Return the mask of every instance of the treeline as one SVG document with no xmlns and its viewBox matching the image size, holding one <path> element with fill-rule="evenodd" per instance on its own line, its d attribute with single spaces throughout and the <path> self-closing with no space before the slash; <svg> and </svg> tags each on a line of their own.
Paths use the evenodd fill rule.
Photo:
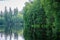
<svg viewBox="0 0 60 40">
<path fill-rule="evenodd" d="M 18 33 L 21 29 L 22 31 L 23 25 L 23 15 L 19 10 L 18 12 L 18 8 L 15 8 L 13 11 L 10 7 L 8 12 L 7 7 L 5 7 L 5 11 L 3 12 L 2 10 L 0 13 L 0 32 L 4 32 L 4 33 L 8 34 L 16 32 Z"/>
<path fill-rule="evenodd" d="M 24 10 L 23 14 L 24 12 L 24 34 L 23 32 L 25 40 L 60 40 L 60 0 L 33 0 L 35 1 L 26 2 L 26 7 L 25 5 L 23 12 Z"/>
</svg>

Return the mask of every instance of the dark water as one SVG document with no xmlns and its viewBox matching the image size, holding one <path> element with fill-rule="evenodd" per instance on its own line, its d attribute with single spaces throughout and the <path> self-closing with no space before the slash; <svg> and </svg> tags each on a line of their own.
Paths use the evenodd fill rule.
<svg viewBox="0 0 60 40">
<path fill-rule="evenodd" d="M 18 35 L 16 38 L 14 35 L 14 33 L 12 34 L 11 39 L 10 39 L 10 35 L 9 35 L 6 37 L 4 33 L 0 33 L 0 40 L 20 40 L 24 40 L 23 36 Z"/>
</svg>

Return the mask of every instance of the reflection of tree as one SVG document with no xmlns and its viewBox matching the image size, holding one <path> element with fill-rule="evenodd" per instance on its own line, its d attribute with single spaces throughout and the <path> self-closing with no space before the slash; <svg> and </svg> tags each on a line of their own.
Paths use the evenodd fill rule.
<svg viewBox="0 0 60 40">
<path fill-rule="evenodd" d="M 16 32 L 18 33 L 18 31 L 22 30 L 23 24 L 23 19 L 22 15 L 24 15 L 19 12 L 18 11 L 17 7 L 16 10 L 15 8 L 13 12 L 10 7 L 9 11 L 8 12 L 7 7 L 5 7 L 5 11 L 3 13 L 1 10 L 0 15 L 0 30 L 2 30 L 3 28 L 3 30 L 5 34 L 5 40 L 7 40 L 7 36 L 10 35 L 10 40 L 11 40 L 12 35 L 12 31 L 13 33 Z M 20 16 L 20 14 L 21 14 L 21 15 Z M 2 26 L 3 26 L 4 27 L 2 27 Z M 18 34 L 17 33 L 17 35 L 18 35 Z"/>
<path fill-rule="evenodd" d="M 5 35 L 5 40 L 7 40 L 7 35 Z"/>
<path fill-rule="evenodd" d="M 18 33 L 16 33 L 18 32 L 14 33 L 14 39 L 18 40 Z"/>
<path fill-rule="evenodd" d="M 5 40 L 7 40 L 7 36 L 8 32 L 6 31 L 8 31 L 7 22 L 8 21 L 7 18 L 8 20 L 7 14 L 8 12 L 6 6 L 5 8 L 5 13 L 4 11 L 5 14 L 4 15 L 6 23 L 4 24 L 6 24 L 5 33 Z"/>
</svg>

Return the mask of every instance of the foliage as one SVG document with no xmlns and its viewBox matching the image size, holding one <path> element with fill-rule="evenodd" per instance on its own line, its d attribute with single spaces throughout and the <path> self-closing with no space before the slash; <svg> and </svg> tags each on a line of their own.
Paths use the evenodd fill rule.
<svg viewBox="0 0 60 40">
<path fill-rule="evenodd" d="M 18 11 L 18 9 L 14 9 L 14 11 L 12 11 L 10 7 L 9 12 L 7 10 L 5 6 L 5 11 L 2 13 L 1 11 L 0 18 L 0 31 L 1 29 L 0 33 L 1 31 L 7 33 L 5 34 L 10 34 L 12 32 L 13 33 L 18 32 L 16 33 L 21 33 L 19 31 L 23 29 L 23 14 Z M 14 12 L 16 13 L 13 13 Z M 2 16 L 1 17 L 1 15 L 2 15 Z"/>
<path fill-rule="evenodd" d="M 24 30 L 24 34 L 25 40 L 59 40 L 60 38 L 60 13 L 59 15 L 60 11 L 60 1 L 58 0 L 37 0 L 39 1 L 35 0 L 32 2 L 26 3 L 26 5 L 24 9 L 24 27 L 25 25 Z"/>
<path fill-rule="evenodd" d="M 24 24 L 25 28 L 24 29 L 24 34 L 25 40 L 41 40 L 45 39 L 45 36 L 47 39 L 46 34 L 46 29 L 47 31 L 46 26 L 46 17 L 45 12 L 43 8 L 40 4 L 40 0 L 36 1 L 38 0 L 36 0 L 32 3 L 27 3 L 24 9 L 24 21 L 25 19 Z M 44 19 L 43 20 L 43 18 L 44 18 Z M 43 35 L 43 33 L 44 33 L 44 34 Z"/>
</svg>

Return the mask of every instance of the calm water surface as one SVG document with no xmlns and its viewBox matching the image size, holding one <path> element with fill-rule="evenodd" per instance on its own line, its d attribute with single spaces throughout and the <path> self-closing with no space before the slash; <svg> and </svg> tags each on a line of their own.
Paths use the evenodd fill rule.
<svg viewBox="0 0 60 40">
<path fill-rule="evenodd" d="M 11 39 L 12 40 L 24 40 L 23 36 L 18 35 L 18 37 L 17 38 L 13 36 L 15 35 L 13 33 Z M 0 40 L 5 40 L 5 34 L 0 33 Z M 8 35 L 6 39 L 9 40 L 10 40 L 10 35 Z"/>
</svg>

